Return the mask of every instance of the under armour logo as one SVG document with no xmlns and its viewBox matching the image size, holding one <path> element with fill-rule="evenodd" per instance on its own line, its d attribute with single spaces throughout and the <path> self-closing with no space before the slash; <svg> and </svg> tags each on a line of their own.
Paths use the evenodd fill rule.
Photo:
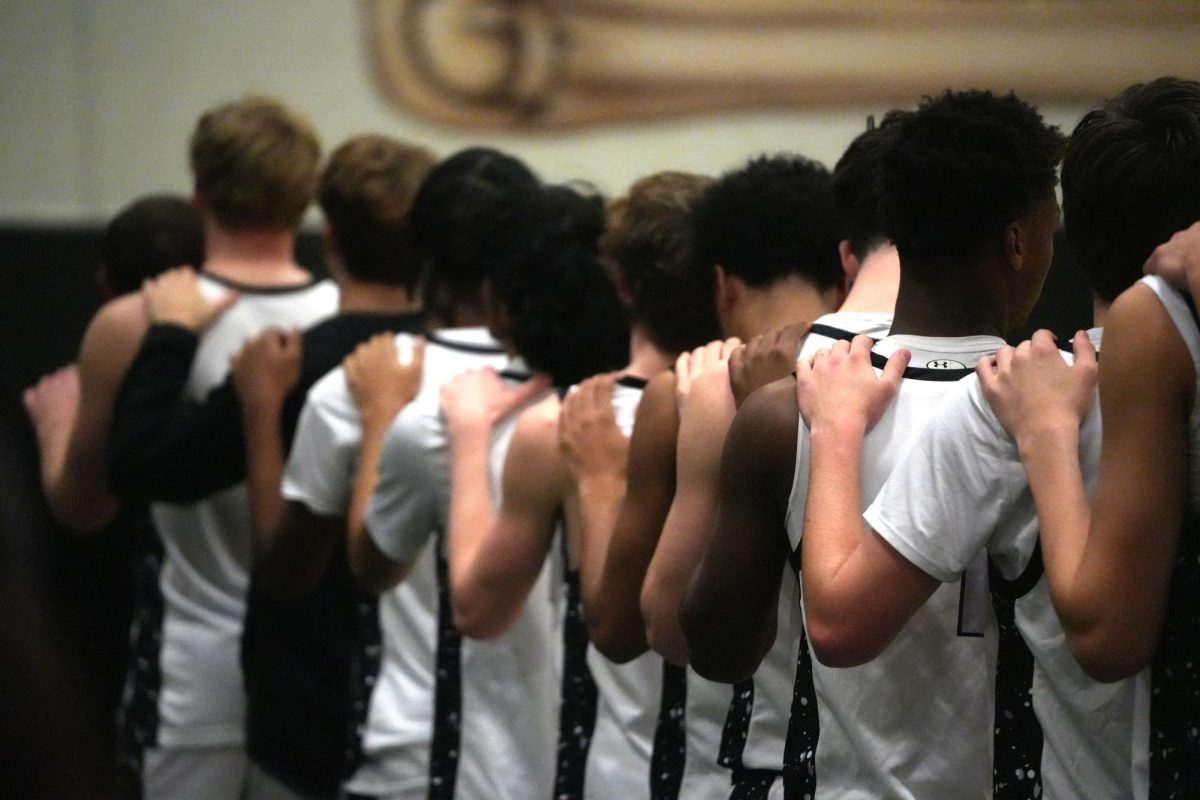
<svg viewBox="0 0 1200 800">
<path fill-rule="evenodd" d="M 965 365 L 957 361 L 942 359 L 928 361 L 925 367 L 932 369 L 964 369 Z"/>
</svg>

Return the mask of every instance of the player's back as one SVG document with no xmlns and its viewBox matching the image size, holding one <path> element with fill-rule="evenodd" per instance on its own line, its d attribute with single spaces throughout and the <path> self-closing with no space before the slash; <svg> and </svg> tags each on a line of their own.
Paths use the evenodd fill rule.
<svg viewBox="0 0 1200 800">
<path fill-rule="evenodd" d="M 981 555 L 969 568 L 960 583 L 940 586 L 888 647 L 872 662 L 853 668 L 827 668 L 812 658 L 813 677 L 820 717 L 820 733 L 816 751 L 816 796 L 822 798 L 991 797 L 992 785 L 993 686 L 996 660 L 996 632 L 987 583 L 986 561 Z M 885 357 L 903 346 L 914 356 L 894 402 L 864 442 L 861 495 L 865 505 L 874 498 L 898 459 L 913 446 L 939 399 L 956 380 L 968 376 L 978 359 L 1000 348 L 1004 341 L 992 336 L 954 337 L 888 336 L 873 351 Z M 799 426 L 796 467 L 786 520 L 791 547 L 799 556 L 809 476 L 808 431 Z"/>
<path fill-rule="evenodd" d="M 152 512 L 165 554 L 159 582 L 163 603 L 161 641 L 161 687 L 159 691 L 159 743 L 192 746 L 242 742 L 243 736 L 244 699 L 237 659 L 250 564 L 251 540 L 248 502 L 244 483 L 191 505 L 153 503 Z M 269 326 L 306 327 L 334 313 L 337 303 L 337 288 L 327 280 L 294 287 L 236 287 L 241 296 L 202 336 L 187 382 L 186 396 L 197 401 L 226 378 L 230 357 L 250 338 Z M 200 289 L 210 297 L 229 290 L 229 285 L 201 274 Z"/>
</svg>

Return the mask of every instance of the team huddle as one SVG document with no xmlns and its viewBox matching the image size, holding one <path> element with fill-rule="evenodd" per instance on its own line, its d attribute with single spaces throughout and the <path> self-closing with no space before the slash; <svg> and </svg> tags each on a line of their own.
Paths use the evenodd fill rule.
<svg viewBox="0 0 1200 800">
<path fill-rule="evenodd" d="M 444 157 L 378 134 L 348 139 L 324 161 L 310 123 L 274 100 L 247 97 L 203 114 L 189 146 L 205 254 L 188 268 L 166 258 L 141 287 L 104 305 L 85 334 L 77 371 L 47 377 L 24 398 L 41 444 L 43 484 L 56 516 L 82 532 L 110 522 L 119 507 L 149 503 L 155 532 L 144 540 L 128 675 L 118 720 L 122 797 L 395 800 L 730 800 L 1200 797 L 1200 534 L 1189 521 L 1200 503 L 1200 326 L 1192 300 L 1200 280 L 1200 82 L 1163 78 L 1129 87 L 1063 134 L 1017 96 L 950 90 L 869 123 L 831 170 L 800 155 L 759 156 L 717 178 L 670 171 L 648 175 L 608 202 L 582 184 L 547 184 L 515 157 L 484 147 Z M 1031 314 L 1050 265 L 1060 219 L 1094 297 L 1095 327 L 1059 341 L 1046 330 L 1014 349 L 1004 342 Z M 324 215 L 325 280 L 293 262 L 294 233 L 314 195 Z"/>
</svg>

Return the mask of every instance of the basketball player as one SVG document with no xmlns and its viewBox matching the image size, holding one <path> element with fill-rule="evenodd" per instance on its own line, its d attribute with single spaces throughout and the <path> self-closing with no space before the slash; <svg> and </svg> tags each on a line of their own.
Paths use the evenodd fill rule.
<svg viewBox="0 0 1200 800">
<path fill-rule="evenodd" d="M 1200 715 L 1194 692 L 1197 657 L 1197 554 L 1193 520 L 1198 490 L 1195 470 L 1186 465 L 1196 456 L 1197 426 L 1194 408 L 1200 364 L 1200 334 L 1190 299 L 1152 275 L 1117 296 L 1107 314 L 1097 404 L 1094 389 L 1097 367 L 1090 340 L 1077 334 L 1073 366 L 1060 357 L 1046 331 L 980 368 L 978 379 L 988 403 L 977 416 L 1005 429 L 1002 467 L 1024 464 L 1032 497 L 1023 497 L 1021 521 L 1030 529 L 1039 524 L 1046 588 L 1057 614 L 1036 632 L 1057 645 L 1045 679 L 1055 727 L 1046 726 L 1048 772 L 1062 772 L 1063 794 L 1186 797 L 1200 791 L 1196 727 Z M 1187 251 L 1186 233 L 1156 249 L 1156 244 L 1200 217 L 1200 192 L 1190 177 L 1200 157 L 1200 82 L 1162 78 L 1130 87 L 1079 123 L 1070 145 L 1078 160 L 1064 164 L 1063 181 L 1068 234 L 1084 262 L 1107 277 L 1109 292 L 1135 281 L 1143 260 L 1151 255 L 1151 270 Z M 1081 673 L 1065 654 L 1068 647 L 1088 675 L 1111 684 L 1103 689 L 1128 687 L 1120 715 L 1098 711 Z M 1077 755 L 1074 760 L 1054 758 L 1063 752 Z"/>
<path fill-rule="evenodd" d="M 777 603 L 785 561 L 803 545 L 804 629 L 792 618 L 791 639 L 804 649 L 806 632 L 819 663 L 812 663 L 812 686 L 803 687 L 799 671 L 795 697 L 819 705 L 819 730 L 790 731 L 785 753 L 785 788 L 825 797 L 990 797 L 992 793 L 992 684 L 996 637 L 985 580 L 944 589 L 915 613 L 910 641 L 860 669 L 832 669 L 851 660 L 830 641 L 823 606 L 825 551 L 812 549 L 805 523 L 809 451 L 827 431 L 798 425 L 794 384 L 789 377 L 763 388 L 744 403 L 731 429 L 721 469 L 720 513 L 716 531 L 682 612 L 687 634 L 710 653 L 719 637 L 738 654 L 727 668 L 749 673 L 776 638 Z M 1058 222 L 1055 173 L 1063 137 L 1022 100 L 982 92 L 950 92 L 926 100 L 915 113 L 900 121 L 882 160 L 882 207 L 886 232 L 896 246 L 902 267 L 894 323 L 877 351 L 899 354 L 887 376 L 895 382 L 909 356 L 921 369 L 908 372 L 896 405 L 865 442 L 863 496 L 871 497 L 941 395 L 978 360 L 1002 346 L 1001 334 L 1025 319 L 1036 300 L 1052 254 L 1052 237 Z M 876 592 L 851 613 L 886 617 L 897 598 Z M 861 354 L 871 340 L 859 336 L 854 354 Z M 848 390 L 837 399 L 850 406 Z"/>
<path fill-rule="evenodd" d="M 610 529 L 591 537 L 579 522 L 575 492 L 559 446 L 559 402 L 555 397 L 524 412 L 518 420 L 505 464 L 501 505 L 493 514 L 486 501 L 488 474 L 481 462 L 472 473 L 452 465 L 450 563 L 452 597 L 461 629 L 469 636 L 490 637 L 502 631 L 525 602 L 531 585 L 555 542 L 556 519 L 563 514 L 567 522 L 568 591 L 572 615 L 565 659 L 574 698 L 579 701 L 578 719 L 560 718 L 560 744 L 555 797 L 650 797 L 657 770 L 651 767 L 662 682 L 662 662 L 651 653 L 619 666 L 589 650 L 583 620 L 578 618 L 579 584 L 598 581 Z M 716 312 L 707 303 L 712 291 L 693 260 L 689 211 L 711 180 L 680 173 L 659 173 L 635 182 L 627 196 L 610 205 L 601 250 L 624 301 L 631 324 L 628 363 L 617 382 L 608 382 L 608 405 L 618 404 L 627 434 L 645 381 L 670 366 L 681 350 L 706 342 L 717 328 Z M 590 697 L 575 688 L 587 686 Z M 460 395 L 454 402 L 475 399 Z"/>
<path fill-rule="evenodd" d="M 102 265 L 96 278 L 106 304 L 97 312 L 84 335 L 79 362 L 48 375 L 23 394 L 24 405 L 36 432 L 39 446 L 43 489 L 53 514 L 61 523 L 81 533 L 101 529 L 116 513 L 118 502 L 104 482 L 103 460 L 113 404 L 121 380 L 134 356 L 145 326 L 141 299 L 133 295 L 143 281 L 177 265 L 202 263 L 204 256 L 204 228 L 199 213 L 187 200 L 167 194 L 141 198 L 124 208 L 107 225 L 101 239 Z"/>
<path fill-rule="evenodd" d="M 320 151 L 318 139 L 307 121 L 275 100 L 250 97 L 211 109 L 199 119 L 189 147 L 197 205 L 204 216 L 207 252 L 201 277 L 184 271 L 168 273 L 147 285 L 142 295 L 152 325 L 142 343 L 139 359 L 186 350 L 186 358 L 164 360 L 172 367 L 149 377 L 154 389 L 168 386 L 173 400 L 181 390 L 196 401 L 225 378 L 230 355 L 249 337 L 270 326 L 305 326 L 331 314 L 338 299 L 335 286 L 315 280 L 292 260 L 295 232 L 315 189 Z M 244 489 L 237 488 L 190 506 L 155 504 L 153 512 L 161 546 L 159 569 L 148 569 L 134 622 L 132 667 L 122 720 L 126 741 L 125 764 L 147 797 L 240 797 L 246 784 L 244 696 L 237 658 L 251 543 Z M 109 447 L 122 438 L 124 410 L 138 408 L 137 396 L 120 398 Z M 140 491 L 108 475 L 117 493 L 146 497 Z M 198 333 L 221 311 L 225 311 L 200 337 Z M 124 395 L 136 389 L 127 379 Z M 205 296 L 198 302 L 197 282 Z"/>
<path fill-rule="evenodd" d="M 603 227 L 600 199 L 586 197 L 562 186 L 514 193 L 503 201 L 492 222 L 500 236 L 487 281 L 489 324 L 515 355 L 505 370 L 508 384 L 493 369 L 465 373 L 452 383 L 479 385 L 479 391 L 456 393 L 464 402 L 473 397 L 487 407 L 471 414 L 451 406 L 447 388 L 443 387 L 442 441 L 452 450 L 454 468 L 448 476 L 447 452 L 413 440 L 403 412 L 389 434 L 379 466 L 379 483 L 368 511 L 367 528 L 376 546 L 397 566 L 410 560 L 436 531 L 456 528 L 457 509 L 440 505 L 454 476 L 464 464 L 491 464 L 491 479 L 497 483 L 515 420 L 496 425 L 516 407 L 545 397 L 549 375 L 564 384 L 619 363 L 629 342 L 613 287 L 597 261 L 596 240 Z M 559 732 L 565 604 L 560 579 L 566 566 L 556 554 L 541 564 L 529 597 L 507 632 L 490 642 L 463 641 L 461 657 L 461 755 L 454 780 L 458 796 L 519 797 L 549 795 L 556 785 L 556 744 Z M 450 608 L 457 622 L 463 609 Z"/>
<path fill-rule="evenodd" d="M 811 352 L 833 341 L 830 337 L 864 331 L 883 336 L 890 324 L 899 278 L 899 260 L 881 225 L 878 189 L 881 161 L 895 128 L 906 112 L 892 111 L 878 128 L 872 125 L 852 142 L 834 169 L 833 186 L 838 215 L 848 237 L 838 245 L 843 268 L 852 285 L 842 309 L 815 319 L 816 329 L 808 332 L 808 324 L 788 326 L 752 340 L 747 347 L 732 354 L 728 371 L 718 368 L 704 373 L 695 383 L 696 403 L 689 403 L 687 428 L 695 441 L 706 430 L 726 431 L 733 417 L 733 403 L 743 401 L 754 389 L 790 373 L 797 352 Z M 721 740 L 721 764 L 732 772 L 732 796 L 764 796 L 783 792 L 785 767 L 790 777 L 805 771 L 805 765 L 794 754 L 804 731 L 816 728 L 815 703 L 797 702 L 793 688 L 798 680 L 807 687 L 810 669 L 789 634 L 781 633 L 750 679 L 739 674 Z M 690 561 L 700 559 L 715 520 L 719 475 L 719 447 L 724 441 L 723 434 L 719 443 L 694 456 L 688 470 L 706 492 L 680 489 L 680 497 L 688 497 L 670 532 Z M 722 661 L 738 656 L 719 647 L 693 646 L 693 666 L 708 678 L 727 679 Z M 793 590 L 780 591 L 777 630 L 789 631 L 798 612 Z M 685 569 L 688 580 L 696 567 Z"/>
<path fill-rule="evenodd" d="M 337 368 L 314 385 L 302 411 L 280 490 L 286 503 L 272 537 L 274 546 L 255 576 L 275 596 L 295 599 L 311 613 L 306 623 L 328 659 L 347 659 L 348 675 L 323 674 L 329 692 L 345 692 L 350 719 L 321 734 L 350 756 L 339 763 L 338 775 L 357 793 L 373 796 L 426 798 L 431 782 L 430 743 L 433 738 L 437 648 L 453 646 L 454 631 L 440 630 L 435 562 L 426 552 L 407 580 L 375 601 L 359 595 L 349 581 L 346 541 L 363 537 L 362 516 L 371 493 L 383 435 L 403 404 L 403 370 L 394 338 L 388 348 L 375 339 L 355 352 L 356 369 Z M 467 367 L 503 363 L 504 355 L 483 329 L 482 279 L 491 252 L 477 223 L 484 211 L 515 185 L 533 185 L 536 179 L 523 164 L 494 150 L 477 148 L 459 152 L 436 165 L 421 184 L 411 210 L 411 233 L 415 240 L 414 258 L 420 265 L 425 308 L 433 312 L 420 377 L 421 393 L 435 393 L 442 382 Z M 401 333 L 399 349 L 407 350 L 412 337 Z M 373 384 L 352 395 L 355 384 Z M 325 606 L 343 610 L 340 614 L 327 613 Z"/>
</svg>

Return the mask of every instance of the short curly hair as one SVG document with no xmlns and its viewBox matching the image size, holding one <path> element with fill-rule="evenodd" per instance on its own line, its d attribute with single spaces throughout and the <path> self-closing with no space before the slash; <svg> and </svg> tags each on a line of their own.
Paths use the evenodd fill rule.
<svg viewBox="0 0 1200 800">
<path fill-rule="evenodd" d="M 888 112 L 877 126 L 872 118 L 868 128 L 853 140 L 836 164 L 833 171 L 833 190 L 844 238 L 849 242 L 851 251 L 860 262 L 873 251 L 889 241 L 884 228 L 880 206 L 880 186 L 883 155 L 890 145 L 899 122 L 913 112 L 895 109 Z"/>
<path fill-rule="evenodd" d="M 822 165 L 802 156 L 782 155 L 756 157 L 743 166 L 722 176 L 703 196 L 694 208 L 693 219 L 697 258 L 709 268 L 717 264 L 755 288 L 763 288 L 785 278 L 802 275 L 824 290 L 842 283 L 843 273 L 838 253 L 841 231 L 833 196 L 831 175 Z"/>
<path fill-rule="evenodd" d="M 427 150 L 380 135 L 368 134 L 351 138 L 338 147 L 330 156 L 321 174 L 318 189 L 318 202 L 333 232 L 341 259 L 348 272 L 358 280 L 414 288 L 419 272 L 410 213 L 415 196 L 424 178 L 435 162 L 433 154 Z"/>
<path fill-rule="evenodd" d="M 1068 143 L 1062 169 L 1063 211 L 1067 237 L 1097 296 L 1109 303 L 1139 279 L 1144 263 L 1156 247 L 1200 218 L 1200 82 L 1164 76 L 1147 83 L 1130 86 L 1098 109 L 1088 113 L 1077 125 Z"/>
<path fill-rule="evenodd" d="M 1057 127 L 1047 125 L 1035 108 L 1012 95 L 999 96 L 987 91 L 948 91 L 936 97 L 927 97 L 917 110 L 898 124 L 893 144 L 884 155 L 881 188 L 885 232 L 897 247 L 903 267 L 910 275 L 956 263 L 973 263 L 1000 239 L 1006 227 L 1030 211 L 1054 190 L 1065 139 Z"/>
<path fill-rule="evenodd" d="M 679 352 L 721 337 L 715 302 L 715 282 L 710 264 L 702 269 L 695 258 L 690 214 L 694 205 L 713 181 L 710 177 L 668 171 L 653 174 L 636 181 L 624 196 L 608 204 L 606 231 L 599 242 L 604 264 L 619 278 L 627 293 L 631 323 L 643 326 L 652 340 L 667 352 Z"/>
<path fill-rule="evenodd" d="M 211 109 L 200 117 L 190 140 L 190 162 L 195 184 L 205 200 L 207 209 L 222 226 L 231 229 L 294 229 L 298 226 L 315 193 L 321 152 L 319 139 L 312 125 L 301 115 L 272 98 L 250 96 Z"/>
<path fill-rule="evenodd" d="M 613 281 L 599 259 L 598 240 L 604 228 L 604 202 L 599 196 L 566 185 L 514 190 L 498 205 L 491 228 L 496 257 L 488 277 L 490 301 L 501 304 L 508 311 L 509 327 L 505 337 L 532 368 L 550 374 L 555 385 L 565 387 L 596 374 L 622 367 L 628 359 L 629 337 L 628 324 Z"/>
</svg>

